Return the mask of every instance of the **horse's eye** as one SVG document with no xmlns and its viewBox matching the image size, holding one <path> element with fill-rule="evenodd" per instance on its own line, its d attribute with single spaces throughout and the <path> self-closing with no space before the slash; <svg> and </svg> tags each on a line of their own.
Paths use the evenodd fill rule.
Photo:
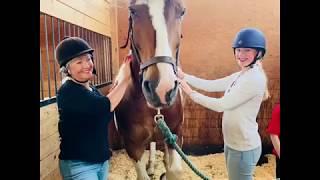
<svg viewBox="0 0 320 180">
<path fill-rule="evenodd" d="M 133 9 L 134 8 L 129 8 L 130 14 L 130 16 L 134 17 L 137 16 L 137 10 Z"/>
<path fill-rule="evenodd" d="M 184 15 L 186 11 L 186 9 L 184 8 L 181 13 L 180 15 L 181 17 L 184 16 Z"/>
<path fill-rule="evenodd" d="M 176 13 L 177 17 L 177 18 L 181 19 L 184 15 L 186 10 L 184 9 L 186 8 L 181 9 L 183 8 L 178 8 L 176 9 L 177 15 Z"/>
</svg>

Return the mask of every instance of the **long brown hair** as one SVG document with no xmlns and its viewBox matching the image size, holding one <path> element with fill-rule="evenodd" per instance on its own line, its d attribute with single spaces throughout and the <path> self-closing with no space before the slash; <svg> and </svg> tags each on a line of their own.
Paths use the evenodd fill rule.
<svg viewBox="0 0 320 180">
<path fill-rule="evenodd" d="M 258 66 L 260 67 L 266 79 L 266 87 L 265 92 L 263 97 L 263 101 L 264 101 L 270 98 L 271 96 L 269 92 L 268 85 L 268 78 L 265 72 L 261 61 L 257 61 Z"/>
</svg>

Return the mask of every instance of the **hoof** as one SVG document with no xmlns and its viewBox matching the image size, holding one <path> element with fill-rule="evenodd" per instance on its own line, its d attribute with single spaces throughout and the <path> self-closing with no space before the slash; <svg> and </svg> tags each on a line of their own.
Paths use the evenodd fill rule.
<svg viewBox="0 0 320 180">
<path fill-rule="evenodd" d="M 166 180 L 166 176 L 164 175 L 167 173 L 163 173 L 160 177 L 160 180 Z"/>
</svg>

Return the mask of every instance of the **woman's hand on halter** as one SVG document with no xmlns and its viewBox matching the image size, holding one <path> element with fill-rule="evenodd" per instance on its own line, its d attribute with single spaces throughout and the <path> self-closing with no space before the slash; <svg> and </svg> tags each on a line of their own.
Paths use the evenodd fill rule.
<svg viewBox="0 0 320 180">
<path fill-rule="evenodd" d="M 178 78 L 179 85 L 184 92 L 188 95 L 192 95 L 190 94 L 195 92 L 195 90 L 194 92 L 188 84 L 187 84 L 185 80 L 179 79 Z"/>
<path fill-rule="evenodd" d="M 182 68 L 178 67 L 177 76 L 179 79 L 184 79 L 185 74 L 184 73 L 181 69 Z"/>
</svg>

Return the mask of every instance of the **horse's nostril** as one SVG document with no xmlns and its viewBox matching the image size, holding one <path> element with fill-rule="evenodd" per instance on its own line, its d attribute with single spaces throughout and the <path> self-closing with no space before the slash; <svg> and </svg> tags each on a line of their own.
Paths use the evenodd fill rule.
<svg viewBox="0 0 320 180">
<path fill-rule="evenodd" d="M 174 99 L 177 93 L 178 81 L 175 81 L 175 85 L 173 89 L 172 89 L 166 93 L 166 100 L 169 104 L 173 102 L 172 100 Z"/>
<path fill-rule="evenodd" d="M 152 86 L 152 82 L 148 80 L 145 80 L 143 83 L 144 88 L 147 93 L 151 93 L 153 88 Z"/>
<path fill-rule="evenodd" d="M 179 84 L 179 83 L 176 79 L 174 82 L 175 85 L 173 89 L 177 89 Z"/>
</svg>

